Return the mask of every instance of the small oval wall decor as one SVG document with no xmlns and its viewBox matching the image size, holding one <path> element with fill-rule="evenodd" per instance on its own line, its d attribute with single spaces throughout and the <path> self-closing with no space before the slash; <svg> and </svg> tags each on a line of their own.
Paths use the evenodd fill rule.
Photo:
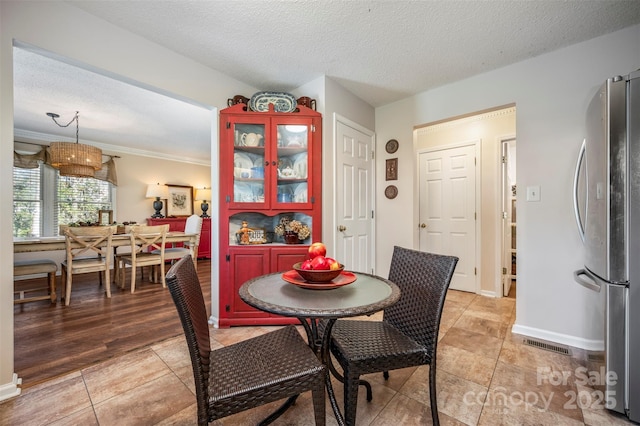
<svg viewBox="0 0 640 426">
<path fill-rule="evenodd" d="M 396 186 L 394 185 L 390 185 L 386 187 L 385 192 L 385 196 L 389 199 L 393 199 L 397 196 L 398 192 L 398 190 Z"/>
<path fill-rule="evenodd" d="M 391 139 L 386 143 L 385 148 L 388 153 L 394 153 L 398 150 L 399 146 L 399 144 L 397 140 L 395 139 Z"/>
<path fill-rule="evenodd" d="M 269 112 L 269 104 L 274 104 L 274 108 L 275 112 L 293 112 L 297 106 L 297 102 L 294 96 L 288 93 L 282 92 L 256 92 L 251 98 L 249 102 L 249 106 L 253 111 L 262 112 Z"/>
</svg>

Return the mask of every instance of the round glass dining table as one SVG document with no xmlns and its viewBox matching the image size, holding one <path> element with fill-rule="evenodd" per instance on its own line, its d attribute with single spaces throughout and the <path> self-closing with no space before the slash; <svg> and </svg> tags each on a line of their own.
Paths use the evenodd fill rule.
<svg viewBox="0 0 640 426">
<path fill-rule="evenodd" d="M 242 285 L 239 290 L 239 296 L 247 304 L 265 312 L 298 318 L 306 331 L 309 344 L 324 364 L 328 366 L 325 383 L 332 408 L 339 424 L 344 424 L 344 420 L 336 401 L 328 371 L 333 368 L 330 358 L 331 329 L 337 319 L 372 314 L 396 303 L 400 297 L 400 289 L 391 281 L 374 275 L 357 272 L 345 272 L 344 275 L 356 280 L 351 283 L 334 288 L 326 289 L 327 285 L 320 285 L 315 290 L 312 284 L 297 285 L 283 279 L 283 273 L 274 273 L 253 278 Z"/>
</svg>

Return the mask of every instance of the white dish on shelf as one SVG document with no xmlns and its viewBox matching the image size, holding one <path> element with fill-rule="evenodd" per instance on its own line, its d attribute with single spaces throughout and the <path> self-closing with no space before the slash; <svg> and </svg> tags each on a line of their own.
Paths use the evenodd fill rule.
<svg viewBox="0 0 640 426">
<path fill-rule="evenodd" d="M 248 184 L 240 182 L 234 182 L 234 202 L 255 202 L 256 198 L 251 188 Z"/>
<path fill-rule="evenodd" d="M 264 158 L 262 157 L 257 157 L 253 162 L 253 167 L 264 167 Z"/>
<path fill-rule="evenodd" d="M 294 202 L 299 203 L 306 203 L 308 199 L 308 188 L 307 183 L 300 183 L 296 188 L 294 192 L 293 199 Z"/>
<path fill-rule="evenodd" d="M 293 168 L 294 171 L 298 178 L 307 178 L 307 166 L 308 158 L 306 153 L 301 153 L 294 163 Z"/>
<path fill-rule="evenodd" d="M 246 169 L 250 170 L 253 166 L 253 162 L 249 156 L 245 154 L 240 152 L 236 152 L 235 154 L 234 152 L 234 167 L 239 168 Z"/>
</svg>

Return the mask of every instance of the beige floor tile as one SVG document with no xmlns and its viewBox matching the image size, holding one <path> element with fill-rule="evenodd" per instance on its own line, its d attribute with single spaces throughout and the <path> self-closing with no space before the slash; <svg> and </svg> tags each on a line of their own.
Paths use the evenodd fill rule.
<svg viewBox="0 0 640 426">
<path fill-rule="evenodd" d="M 172 372 L 169 368 L 150 347 L 142 350 L 133 352 L 98 365 L 87 368 L 82 371 L 92 402 L 96 404 Z"/>
<path fill-rule="evenodd" d="M 266 327 L 250 326 L 248 327 L 234 327 L 214 329 L 216 328 L 210 328 L 210 337 L 224 346 L 228 346 L 234 343 L 252 338 L 280 328 L 281 327 Z"/>
<path fill-rule="evenodd" d="M 400 394 L 396 394 L 373 421 L 369 424 L 373 426 L 387 426 L 392 424 L 407 425 L 428 425 L 432 424 L 431 410 L 428 405 L 420 403 L 415 400 Z"/>
<path fill-rule="evenodd" d="M 358 398 L 356 412 L 356 421 L 357 425 L 369 425 L 380 413 L 387 405 L 396 394 L 397 392 L 386 386 L 374 385 L 380 380 L 372 380 L 375 375 L 372 374 L 361 377 L 372 384 L 372 401 L 367 401 L 366 396 L 366 390 L 363 386 L 359 386 Z M 334 382 L 334 390 L 340 410 L 343 411 L 343 398 L 344 394 L 342 385 Z M 335 421 L 333 413 L 327 417 Z M 391 374 L 395 373 L 392 370 Z"/>
<path fill-rule="evenodd" d="M 454 290 L 448 290 L 446 296 L 446 301 L 454 301 L 463 305 L 466 307 L 473 302 L 476 297 L 481 297 L 472 293 Z"/>
<path fill-rule="evenodd" d="M 131 425 L 152 425 L 170 417 L 192 405 L 196 399 L 194 395 L 174 374 L 165 374 L 165 375 L 130 389 L 100 403 L 94 405 L 97 418 L 101 425 L 116 425 L 120 426 Z"/>
<path fill-rule="evenodd" d="M 176 338 L 171 339 L 156 345 L 151 346 L 151 348 L 164 363 L 170 368 L 175 371 L 175 369 L 191 365 L 189 350 L 185 339 L 182 335 Z"/>
<path fill-rule="evenodd" d="M 538 407 L 520 401 L 506 405 L 502 403 L 504 396 L 501 392 L 496 392 L 491 390 L 487 395 L 485 405 L 482 411 L 482 415 L 477 424 L 484 426 L 507 425 L 560 425 L 564 426 L 579 425 L 583 425 L 582 422 L 562 415 L 552 411 L 546 411 Z"/>
<path fill-rule="evenodd" d="M 159 426 L 173 426 L 177 425 L 184 426 L 197 426 L 197 404 L 194 397 L 194 403 L 186 408 L 182 410 L 177 412 L 169 417 L 164 419 L 160 421 L 155 425 Z"/>
<path fill-rule="evenodd" d="M 488 387 L 491 381 L 496 363 L 495 359 L 489 358 L 446 344 L 439 344 L 438 349 L 437 364 L 438 372 L 444 371 L 483 386 Z"/>
<path fill-rule="evenodd" d="M 474 315 L 473 311 L 466 310 L 453 325 L 458 328 L 501 339 L 505 338 L 508 328 L 508 324 L 503 321 L 497 321 Z"/>
<path fill-rule="evenodd" d="M 466 403 L 464 397 L 469 393 L 473 395 L 482 395 L 486 394 L 487 388 L 470 381 L 461 378 L 440 370 L 439 369 L 436 378 L 437 401 L 439 413 L 446 415 L 459 421 L 466 424 L 475 424 L 480 416 L 482 404 L 472 404 Z M 400 389 L 399 393 L 426 405 L 430 406 L 429 391 L 429 366 L 422 366 L 417 369 L 404 386 Z"/>
<path fill-rule="evenodd" d="M 532 408 L 536 408 L 542 411 L 552 411 L 572 419 L 583 422 L 582 411 L 572 404 L 577 394 L 574 376 L 562 376 L 560 372 L 552 372 L 538 371 L 509 364 L 498 361 L 490 388 L 493 393 L 496 402 L 502 401 L 501 396 L 516 404 L 527 402 Z"/>
<path fill-rule="evenodd" d="M 495 337 L 489 336 L 459 328 L 454 325 L 446 334 L 440 343 L 450 345 L 486 357 L 486 358 L 497 359 L 502 348 L 503 340 Z"/>
<path fill-rule="evenodd" d="M 43 425 L 66 418 L 78 412 L 91 407 L 91 402 L 81 375 L 75 372 L 24 390 L 20 396 L 4 402 L 0 406 L 0 425 Z"/>
<path fill-rule="evenodd" d="M 440 326 L 440 333 L 445 333 L 451 328 L 464 312 L 466 308 L 466 306 L 457 302 L 445 300 L 445 305 L 441 319 Z"/>
</svg>

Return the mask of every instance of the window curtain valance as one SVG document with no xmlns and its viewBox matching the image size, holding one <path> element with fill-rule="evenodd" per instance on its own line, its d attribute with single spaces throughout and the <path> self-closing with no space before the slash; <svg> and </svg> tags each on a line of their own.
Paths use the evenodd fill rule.
<svg viewBox="0 0 640 426">
<path fill-rule="evenodd" d="M 40 151 L 36 153 L 22 154 L 14 151 L 14 167 L 31 169 L 29 168 L 38 168 L 40 163 L 43 163 L 51 167 L 50 154 L 47 147 L 43 147 Z M 107 161 L 102 163 L 102 169 L 95 172 L 94 178 L 112 183 L 113 185 L 117 186 L 117 177 L 115 161 L 113 156 L 109 156 Z"/>
</svg>

